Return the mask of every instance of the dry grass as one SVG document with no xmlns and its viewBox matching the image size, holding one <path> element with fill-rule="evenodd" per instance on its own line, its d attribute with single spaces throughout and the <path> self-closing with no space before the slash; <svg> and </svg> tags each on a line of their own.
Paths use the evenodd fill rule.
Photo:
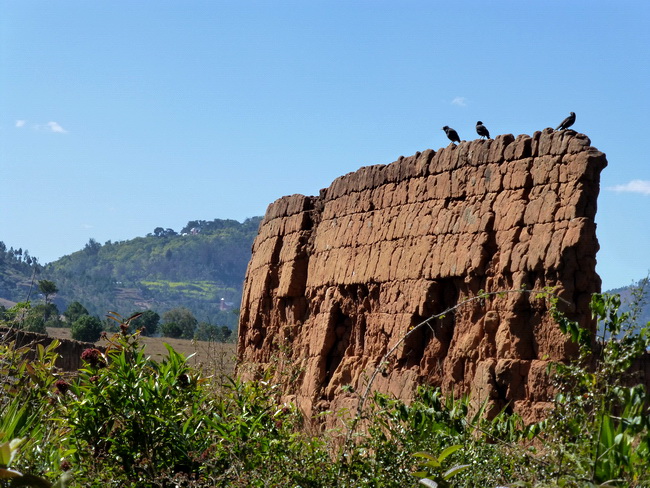
<svg viewBox="0 0 650 488">
<path fill-rule="evenodd" d="M 153 359 L 160 360 L 167 356 L 167 350 L 163 344 L 168 343 L 173 349 L 187 357 L 193 354 L 188 363 L 203 370 L 205 374 L 223 376 L 233 376 L 236 356 L 236 345 L 213 342 L 196 341 L 163 337 L 147 337 L 141 336 L 141 341 L 145 346 L 145 352 Z M 64 339 L 71 339 L 70 328 L 47 328 L 48 336 Z M 106 346 L 106 340 L 100 340 L 96 344 L 100 346 Z"/>
</svg>

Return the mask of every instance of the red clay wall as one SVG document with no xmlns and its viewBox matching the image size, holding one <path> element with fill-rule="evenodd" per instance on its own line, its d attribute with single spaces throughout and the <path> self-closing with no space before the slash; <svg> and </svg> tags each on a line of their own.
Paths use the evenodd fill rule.
<svg viewBox="0 0 650 488">
<path fill-rule="evenodd" d="M 365 167 L 341 177 L 314 197 L 295 195 L 284 197 L 269 206 L 255 243 L 245 282 L 239 329 L 239 371 L 246 375 L 275 366 L 276 376 L 306 412 L 354 405 L 356 400 L 340 388 L 348 384 L 360 390 L 387 350 L 415 324 L 482 291 L 553 288 L 574 306 L 566 310 L 571 317 L 591 326 L 588 307 L 591 293 L 600 291 L 600 280 L 595 271 L 597 246 L 595 218 L 601 170 L 607 165 L 605 155 L 591 146 L 588 137 L 570 130 L 556 132 L 548 129 L 530 136 L 501 135 L 494 140 L 477 140 L 419 153 L 386 165 Z M 404 342 L 373 386 L 407 400 L 417 384 L 430 383 L 458 393 L 470 392 L 476 399 L 490 398 L 497 408 L 507 404 L 530 419 L 538 417 L 551 392 L 544 372 L 549 360 L 565 360 L 574 350 L 548 315 L 546 302 L 530 294 L 508 294 L 463 306 Z"/>
</svg>

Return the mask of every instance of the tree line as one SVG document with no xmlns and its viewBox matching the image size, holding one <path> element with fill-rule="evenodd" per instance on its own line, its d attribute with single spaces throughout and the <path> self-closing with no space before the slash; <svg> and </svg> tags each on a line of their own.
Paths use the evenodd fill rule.
<svg viewBox="0 0 650 488">
<path fill-rule="evenodd" d="M 61 314 L 56 304 L 52 302 L 52 298 L 58 291 L 56 284 L 49 280 L 38 280 L 38 289 L 43 297 L 43 303 L 32 304 L 30 301 L 20 302 L 8 309 L 0 305 L 0 326 L 15 328 L 27 331 L 47 334 L 47 327 L 69 328 L 73 339 L 86 342 L 96 342 L 104 332 L 117 332 L 121 330 L 107 317 L 104 321 L 96 315 L 91 315 L 86 307 L 78 301 L 71 302 Z M 121 332 L 130 333 L 137 331 L 146 336 L 157 336 L 218 342 L 228 342 L 233 338 L 232 329 L 226 325 L 217 325 L 198 320 L 190 310 L 184 307 L 177 307 L 163 313 L 162 316 L 152 310 L 139 311 L 132 314 L 135 318 L 130 323 L 130 330 Z"/>
</svg>

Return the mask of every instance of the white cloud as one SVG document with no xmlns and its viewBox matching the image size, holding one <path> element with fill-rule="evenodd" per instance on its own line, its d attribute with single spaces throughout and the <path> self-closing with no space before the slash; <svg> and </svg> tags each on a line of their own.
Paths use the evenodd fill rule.
<svg viewBox="0 0 650 488">
<path fill-rule="evenodd" d="M 32 130 L 39 131 L 46 131 L 54 133 L 65 134 L 69 132 L 65 129 L 58 123 L 54 121 L 51 121 L 45 124 L 36 123 L 32 123 L 31 126 Z M 15 128 L 22 128 L 27 125 L 27 121 L 23 119 L 20 119 L 15 121 Z"/>
<path fill-rule="evenodd" d="M 621 192 L 638 193 L 646 195 L 650 195 L 650 181 L 642 180 L 633 180 L 625 184 L 612 186 L 607 188 L 607 189 L 612 191 Z"/>
<path fill-rule="evenodd" d="M 46 124 L 47 127 L 51 132 L 64 134 L 68 132 L 60 125 L 57 122 L 51 121 Z"/>
<path fill-rule="evenodd" d="M 468 100 L 464 97 L 455 97 L 451 102 L 451 104 L 462 107 L 466 107 L 467 105 Z"/>
</svg>

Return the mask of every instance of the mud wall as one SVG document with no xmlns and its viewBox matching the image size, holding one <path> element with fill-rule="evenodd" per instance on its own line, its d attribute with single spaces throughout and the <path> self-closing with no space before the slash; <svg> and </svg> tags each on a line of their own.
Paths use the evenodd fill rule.
<svg viewBox="0 0 650 488">
<path fill-rule="evenodd" d="M 601 170 L 608 164 L 604 154 L 593 148 L 584 134 L 547 129 L 529 136 L 502 135 L 493 140 L 477 140 L 415 154 L 389 164 L 365 167 L 341 177 L 316 196 L 291 195 L 270 204 L 254 244 L 245 282 L 239 326 L 239 372 L 249 376 L 273 367 L 277 378 L 305 411 L 316 413 L 324 409 L 355 406 L 357 400 L 340 388 L 348 384 L 359 390 L 388 350 L 415 325 L 480 293 L 522 289 L 539 290 L 551 287 L 570 304 L 564 310 L 573 318 L 592 328 L 588 306 L 591 294 L 600 291 L 600 280 L 595 271 L 597 246 L 595 218 Z M 549 315 L 547 301 L 533 294 L 512 292 L 466 303 L 410 336 L 393 354 L 373 385 L 377 389 L 408 400 L 417 384 L 428 383 L 459 393 L 470 393 L 479 401 L 489 397 L 496 409 L 506 405 L 530 419 L 539 417 L 552 393 L 544 372 L 549 360 L 564 360 L 575 352 Z"/>
<path fill-rule="evenodd" d="M 81 354 L 87 348 L 96 348 L 103 350 L 104 348 L 95 346 L 94 344 L 72 340 L 58 339 L 60 343 L 56 350 L 59 356 L 55 363 L 57 367 L 65 371 L 76 371 L 82 367 Z M 56 339 L 47 335 L 32 332 L 0 327 L 0 342 L 4 343 L 11 342 L 15 342 L 15 347 L 29 346 L 34 352 L 31 357 L 35 357 L 36 345 L 40 344 L 44 347 L 48 346 Z"/>
</svg>

